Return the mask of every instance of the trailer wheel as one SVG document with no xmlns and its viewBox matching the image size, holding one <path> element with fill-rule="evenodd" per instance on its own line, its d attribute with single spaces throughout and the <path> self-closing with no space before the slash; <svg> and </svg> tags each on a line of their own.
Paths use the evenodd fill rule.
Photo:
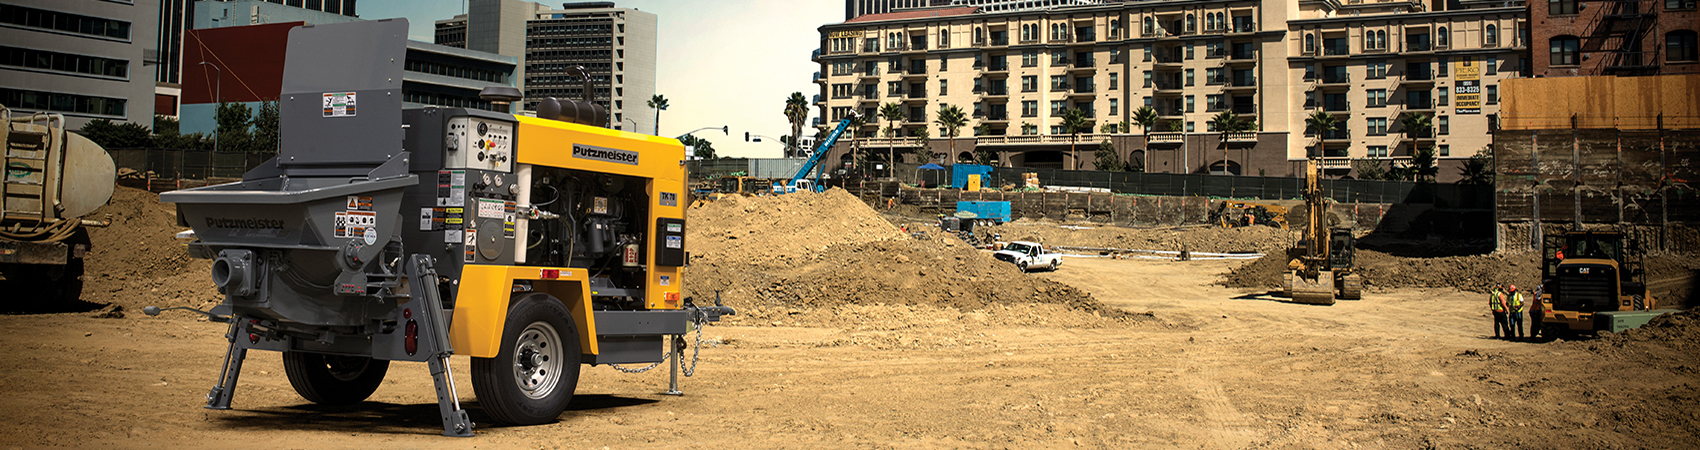
<svg viewBox="0 0 1700 450">
<path fill-rule="evenodd" d="M 387 372 L 389 361 L 358 356 L 344 356 L 294 351 L 283 352 L 284 369 L 291 384 L 303 398 L 315 403 L 330 405 L 345 405 L 357 403 L 366 399 L 378 388 Z"/>
<path fill-rule="evenodd" d="M 552 296 L 542 293 L 531 293 L 516 299 L 508 313 L 498 354 L 493 358 L 472 358 L 473 386 L 480 404 L 496 421 L 516 425 L 533 425 L 554 422 L 568 405 L 576 389 L 580 371 L 581 348 L 574 319 L 565 305 Z"/>
</svg>

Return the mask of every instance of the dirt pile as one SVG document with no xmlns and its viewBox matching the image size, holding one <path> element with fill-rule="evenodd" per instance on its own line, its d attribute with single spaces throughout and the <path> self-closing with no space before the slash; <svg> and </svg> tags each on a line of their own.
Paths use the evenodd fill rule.
<svg viewBox="0 0 1700 450">
<path fill-rule="evenodd" d="M 97 304 L 112 303 L 135 309 L 148 305 L 172 306 L 197 305 L 220 300 L 208 276 L 211 261 L 189 258 L 184 243 L 173 236 L 184 228 L 178 226 L 174 206 L 160 203 L 157 195 L 149 191 L 119 186 L 108 204 L 97 210 L 87 218 L 111 221 L 111 226 L 89 228 L 93 247 L 87 258 L 83 301 Z"/>
<path fill-rule="evenodd" d="M 1087 293 L 1066 285 L 1026 275 L 955 239 L 934 233 L 919 239 L 903 233 L 852 195 L 836 188 L 827 192 L 727 199 L 690 209 L 687 241 L 692 249 L 692 266 L 686 269 L 686 295 L 711 300 L 719 290 L 725 303 L 740 309 L 741 320 L 803 320 L 814 322 L 829 319 L 816 312 L 854 306 L 901 305 L 973 311 L 996 305 L 1039 303 L 1060 305 L 1069 309 L 1119 318 L 1124 314 L 1102 306 Z"/>
<path fill-rule="evenodd" d="M 1486 255 L 1456 256 L 1432 258 L 1408 258 L 1360 248 L 1356 250 L 1356 269 L 1364 278 L 1365 286 L 1371 289 L 1422 288 L 1448 288 L 1474 292 L 1485 292 L 1485 287 L 1495 283 L 1508 283 L 1533 287 L 1539 280 L 1539 265 L 1535 254 L 1529 253 L 1498 253 Z M 1281 289 L 1288 260 L 1286 253 L 1272 253 L 1232 270 L 1218 282 L 1226 287 Z"/>
<path fill-rule="evenodd" d="M 1108 226 L 1067 226 L 1051 221 L 1022 219 L 1010 223 L 979 230 L 981 234 L 998 233 L 1004 241 L 1025 240 L 1034 241 L 1053 246 L 1064 246 L 1171 251 L 1187 250 L 1197 252 L 1231 253 L 1240 252 L 1269 253 L 1282 251 L 1297 240 L 1297 231 L 1261 226 L 1235 228 L 1199 227 L 1151 229 L 1138 229 Z"/>
<path fill-rule="evenodd" d="M 1641 328 L 1628 330 L 1601 338 L 1606 342 L 1636 342 L 1657 341 L 1668 342 L 1678 346 L 1692 350 L 1700 348 L 1696 343 L 1700 341 L 1700 311 L 1691 309 L 1654 318 Z"/>
</svg>

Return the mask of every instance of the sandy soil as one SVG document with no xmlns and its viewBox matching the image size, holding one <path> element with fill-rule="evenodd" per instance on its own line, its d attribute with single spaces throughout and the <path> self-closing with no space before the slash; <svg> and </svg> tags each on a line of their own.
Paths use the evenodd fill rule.
<svg viewBox="0 0 1700 450">
<path fill-rule="evenodd" d="M 936 268 L 948 287 L 966 286 L 966 277 L 998 277 L 998 286 L 1032 290 L 1033 300 L 987 297 L 969 290 L 948 295 L 874 276 L 872 285 L 894 290 L 880 302 L 867 294 L 820 293 L 814 300 L 789 302 L 770 291 L 847 270 L 818 261 L 847 254 L 829 245 L 786 256 L 795 264 L 751 261 L 760 288 L 728 297 L 728 305 L 762 311 L 707 328 L 697 375 L 683 380 L 683 397 L 665 396 L 666 372 L 626 375 L 607 367 L 586 367 L 575 401 L 557 424 L 521 428 L 492 425 L 472 394 L 468 359 L 454 359 L 459 394 L 478 427 L 474 439 L 442 438 L 426 365 L 398 362 L 374 397 L 359 406 L 327 407 L 306 403 L 289 387 L 277 353 L 252 352 L 231 412 L 200 409 L 217 374 L 224 328 L 182 314 L 150 318 L 134 312 L 147 304 L 202 304 L 211 298 L 200 265 L 165 271 L 106 266 L 82 306 L 72 312 L 0 316 L 0 345 L 15 350 L 0 362 L 1 414 L 12 418 L 11 432 L 0 435 L 0 447 L 289 448 L 1280 448 L 1690 448 L 1700 429 L 1700 318 L 1692 313 L 1659 322 L 1659 329 L 1575 342 L 1528 343 L 1493 340 L 1480 295 L 1451 288 L 1388 288 L 1329 307 L 1283 303 L 1256 287 L 1230 288 L 1217 283 L 1246 261 L 1166 261 L 1069 258 L 1060 271 L 1026 274 L 981 266 L 982 254 L 933 240 L 878 238 L 862 243 L 916 259 L 903 267 Z M 732 259 L 710 259 L 716 280 L 738 280 Z"/>
</svg>

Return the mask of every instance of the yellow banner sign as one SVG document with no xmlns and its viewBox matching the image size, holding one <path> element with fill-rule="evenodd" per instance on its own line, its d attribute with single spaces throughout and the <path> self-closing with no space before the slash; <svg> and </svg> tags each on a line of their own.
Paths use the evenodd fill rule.
<svg viewBox="0 0 1700 450">
<path fill-rule="evenodd" d="M 1481 100 L 1481 68 L 1477 61 L 1467 57 L 1451 63 L 1456 83 L 1454 90 L 1455 114 L 1480 114 Z"/>
</svg>

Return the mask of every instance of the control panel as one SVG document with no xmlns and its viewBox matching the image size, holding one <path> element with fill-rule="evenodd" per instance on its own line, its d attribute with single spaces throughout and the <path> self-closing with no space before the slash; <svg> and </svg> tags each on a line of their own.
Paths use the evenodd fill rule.
<svg viewBox="0 0 1700 450">
<path fill-rule="evenodd" d="M 514 123 L 498 121 L 475 117 L 456 117 L 450 119 L 445 134 L 445 167 L 452 168 L 477 169 L 511 173 L 513 163 Z"/>
</svg>

